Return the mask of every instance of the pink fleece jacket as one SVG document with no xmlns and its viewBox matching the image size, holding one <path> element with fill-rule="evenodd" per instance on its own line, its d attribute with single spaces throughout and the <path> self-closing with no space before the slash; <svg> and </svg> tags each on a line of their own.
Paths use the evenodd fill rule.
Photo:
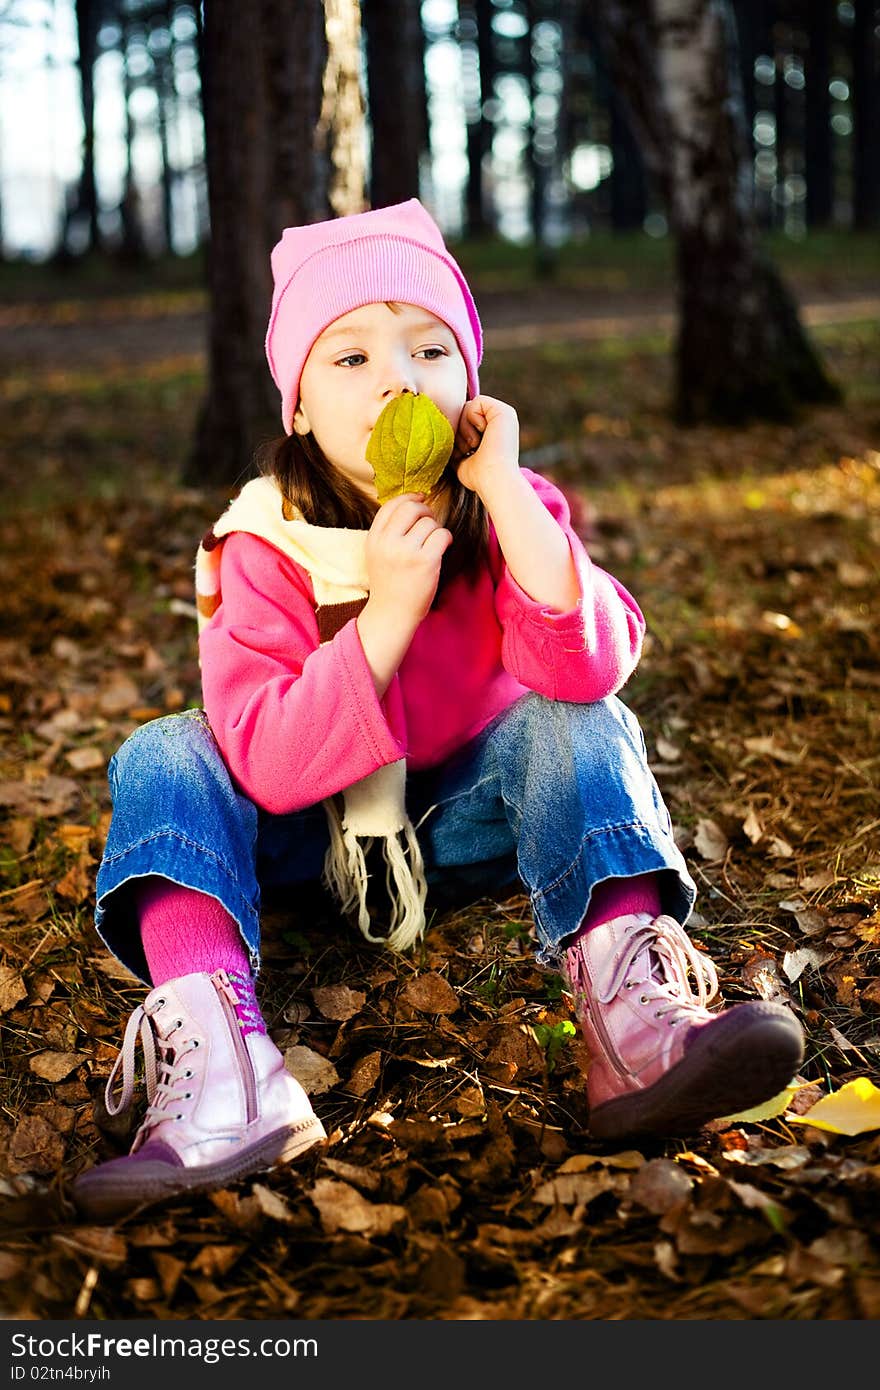
<svg viewBox="0 0 880 1390">
<path fill-rule="evenodd" d="M 591 562 L 570 523 L 569 508 L 560 490 L 540 475 L 522 470 L 569 539 L 581 582 L 581 603 L 566 614 L 534 602 L 510 576 L 490 526 L 489 563 L 474 583 L 461 577 L 450 583 L 418 629 L 397 674 L 381 701 L 377 696 L 353 618 L 330 641 L 320 645 L 311 582 L 305 570 L 266 541 L 244 532 L 224 539 L 221 558 L 222 601 L 199 640 L 204 706 L 234 781 L 255 802 L 270 813 L 285 814 L 316 803 L 403 756 L 414 771 L 436 765 L 454 753 L 525 692 L 536 691 L 551 699 L 587 703 L 619 691 L 638 664 L 645 624 L 639 606 L 621 584 Z"/>
</svg>

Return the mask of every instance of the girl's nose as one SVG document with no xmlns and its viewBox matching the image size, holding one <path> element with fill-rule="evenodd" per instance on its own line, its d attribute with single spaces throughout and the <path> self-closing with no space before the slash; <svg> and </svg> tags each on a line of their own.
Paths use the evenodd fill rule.
<svg viewBox="0 0 880 1390">
<path fill-rule="evenodd" d="M 383 375 L 384 386 L 382 392 L 383 399 L 387 400 L 408 391 L 414 394 L 418 394 L 418 388 L 415 378 L 414 366 L 408 355 L 406 358 L 389 363 L 387 370 Z"/>
</svg>

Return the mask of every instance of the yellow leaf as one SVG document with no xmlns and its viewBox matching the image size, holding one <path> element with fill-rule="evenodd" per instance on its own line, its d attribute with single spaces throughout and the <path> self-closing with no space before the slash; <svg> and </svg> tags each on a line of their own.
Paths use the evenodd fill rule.
<svg viewBox="0 0 880 1390">
<path fill-rule="evenodd" d="M 789 1122 L 808 1125 L 837 1134 L 854 1135 L 880 1129 L 880 1090 L 866 1077 L 859 1077 L 843 1085 L 840 1090 L 822 1098 L 809 1110 L 802 1115 L 789 1117 Z"/>
<path fill-rule="evenodd" d="M 366 448 L 366 458 L 374 470 L 379 504 L 406 492 L 422 492 L 428 495 L 439 480 L 449 460 L 454 442 L 454 435 L 450 423 L 429 397 L 407 391 L 388 402 L 376 422 Z"/>
<path fill-rule="evenodd" d="M 790 1085 L 782 1091 L 761 1104 L 748 1110 L 735 1114 L 721 1117 L 721 1123 L 748 1123 L 757 1122 L 773 1118 L 784 1113 L 791 1103 L 793 1097 L 799 1087 Z"/>
</svg>

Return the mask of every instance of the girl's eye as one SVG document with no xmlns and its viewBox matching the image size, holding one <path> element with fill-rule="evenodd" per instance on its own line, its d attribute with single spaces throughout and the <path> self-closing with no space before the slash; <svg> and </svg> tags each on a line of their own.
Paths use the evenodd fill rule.
<svg viewBox="0 0 880 1390">
<path fill-rule="evenodd" d="M 439 346 L 431 346 L 419 350 L 415 355 L 423 357 L 427 360 L 436 360 L 447 355 L 446 349 Z"/>
<path fill-rule="evenodd" d="M 366 355 L 359 352 L 353 352 L 337 360 L 336 365 L 344 367 L 350 367 L 362 365 L 366 360 Z"/>
</svg>

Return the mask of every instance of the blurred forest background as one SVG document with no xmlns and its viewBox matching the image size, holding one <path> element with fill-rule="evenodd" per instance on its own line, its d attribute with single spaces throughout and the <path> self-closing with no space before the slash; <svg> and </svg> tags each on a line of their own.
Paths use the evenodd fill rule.
<svg viewBox="0 0 880 1390">
<path fill-rule="evenodd" d="M 354 126 L 345 171 L 329 200 L 338 213 L 366 200 L 375 207 L 417 195 L 430 202 L 447 236 L 465 239 L 495 233 L 518 244 L 534 239 L 548 261 L 563 242 L 604 231 L 667 234 L 667 209 L 620 100 L 600 40 L 603 6 L 571 0 L 365 0 L 360 5 L 333 0 L 326 8 L 339 76 L 355 76 L 359 89 L 345 118 Z M 0 17 L 2 255 L 7 261 L 78 258 L 93 250 L 134 262 L 193 255 L 206 244 L 210 223 L 202 100 L 206 60 L 202 7 L 173 0 L 3 0 Z M 869 0 L 733 0 L 758 224 L 799 237 L 825 228 L 876 230 L 880 224 L 880 72 L 877 31 L 880 9 Z M 318 77 L 321 42 L 307 52 L 320 4 L 303 1 L 274 7 Z M 280 33 L 265 55 L 267 85 L 286 42 Z M 240 10 L 251 27 L 273 8 L 255 3 Z M 621 7 L 636 18 L 648 11 L 638 5 Z M 362 95 L 370 119 L 360 122 Z"/>
<path fill-rule="evenodd" d="M 0 1314 L 15 1317 L 877 1318 L 880 1314 L 880 704 L 880 6 L 865 0 L 374 0 L 0 0 L 0 547 L 5 575 L 0 662 Z M 648 619 L 644 659 L 623 695 L 643 721 L 649 757 L 701 896 L 687 929 L 715 958 L 726 999 L 778 999 L 794 1009 L 809 1039 L 803 1070 L 771 1115 L 720 1119 L 694 1137 L 620 1151 L 591 1137 L 583 1081 L 588 1064 L 562 980 L 535 969 L 529 901 L 522 895 L 435 913 L 420 953 L 375 952 L 311 903 L 265 905 L 261 1002 L 273 1037 L 314 1098 L 331 1144 L 310 1162 L 106 1227 L 83 1226 L 66 1196 L 71 1176 L 129 1147 L 138 1116 L 109 1117 L 103 1087 L 142 987 L 94 936 L 94 876 L 111 815 L 106 762 L 140 722 L 200 704 L 192 578 L 195 544 L 281 425 L 262 346 L 271 295 L 268 254 L 284 226 L 417 196 L 433 211 L 471 282 L 487 336 L 481 388 L 514 404 L 521 420 L 522 461 L 562 486 L 592 557 L 633 591 Z M 825 1099 L 838 1106 L 823 1126 L 804 1116 Z"/>
</svg>

